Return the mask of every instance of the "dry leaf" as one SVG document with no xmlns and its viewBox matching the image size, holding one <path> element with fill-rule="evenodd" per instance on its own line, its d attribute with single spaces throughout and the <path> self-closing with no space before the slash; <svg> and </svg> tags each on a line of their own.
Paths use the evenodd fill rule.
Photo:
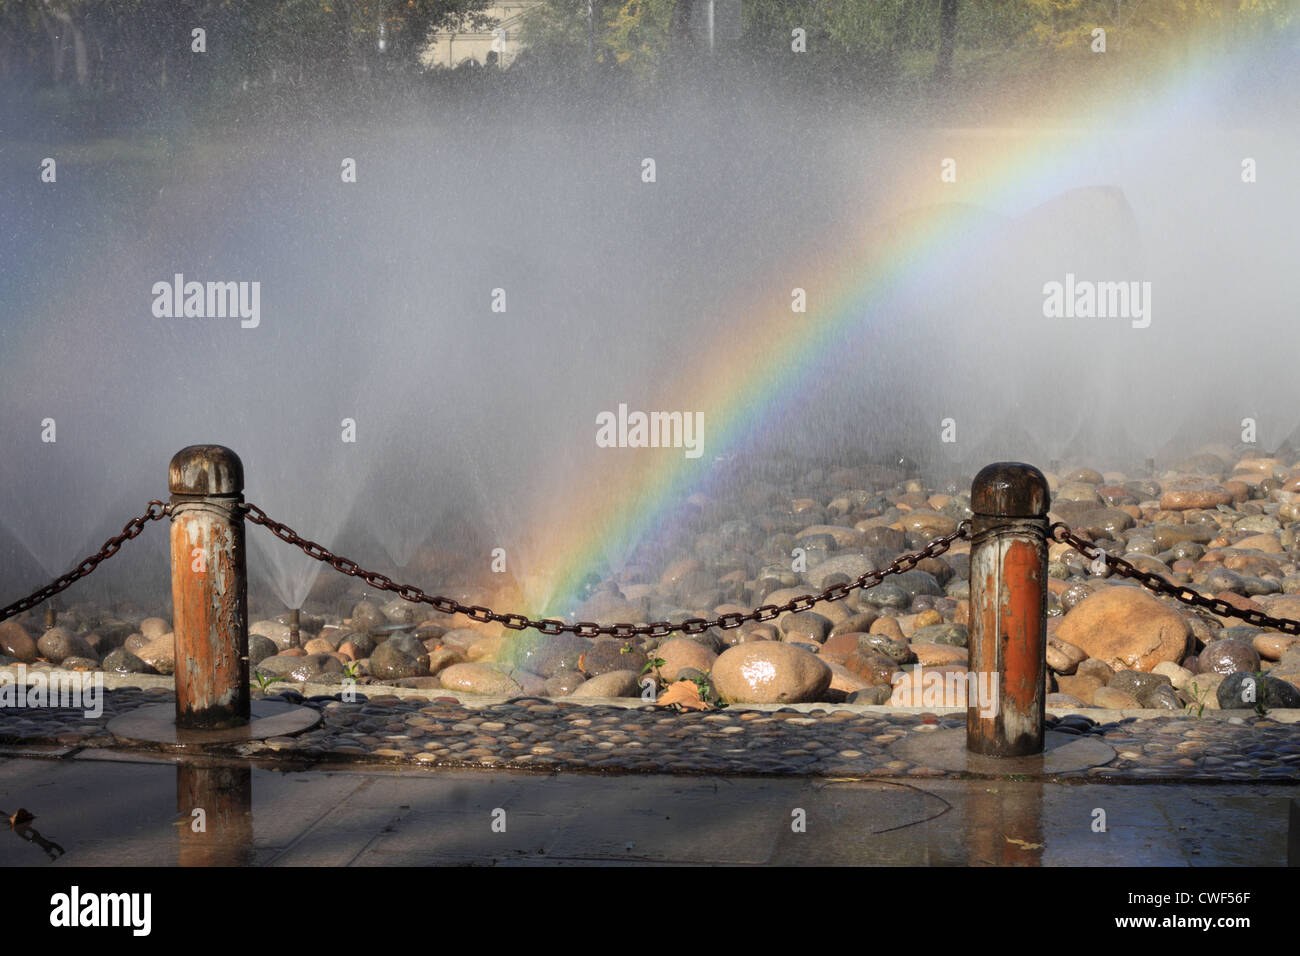
<svg viewBox="0 0 1300 956">
<path fill-rule="evenodd" d="M 672 683 L 656 700 L 656 704 L 663 706 L 669 706 L 676 704 L 688 710 L 706 710 L 711 709 L 709 704 L 701 699 L 698 685 L 692 681 L 683 680 Z"/>
<path fill-rule="evenodd" d="M 1044 844 L 1038 843 L 1031 843 L 1017 838 L 1005 837 L 1006 841 L 1016 845 L 1025 850 L 1039 849 L 1044 847 Z"/>
</svg>

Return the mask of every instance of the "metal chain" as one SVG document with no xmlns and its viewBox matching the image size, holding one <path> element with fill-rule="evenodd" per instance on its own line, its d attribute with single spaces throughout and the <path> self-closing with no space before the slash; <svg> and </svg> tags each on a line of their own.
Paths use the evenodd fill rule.
<svg viewBox="0 0 1300 956">
<path fill-rule="evenodd" d="M 148 501 L 146 513 L 127 522 L 120 534 L 108 539 L 97 553 L 84 559 L 73 569 L 32 594 L 0 610 L 0 621 L 6 620 L 43 602 L 92 572 L 101 562 L 117 553 L 125 541 L 137 537 L 149 522 L 168 516 L 171 512 L 171 505 L 155 499 Z"/>
<path fill-rule="evenodd" d="M 248 521 L 265 527 L 282 540 L 297 547 L 310 557 L 327 564 L 344 574 L 360 578 L 375 588 L 394 593 L 412 603 L 425 603 L 446 614 L 462 613 L 477 622 L 498 622 L 512 630 L 536 629 L 544 634 L 553 635 L 569 632 L 582 637 L 605 635 L 621 638 L 637 636 L 665 637 L 678 630 L 693 635 L 712 628 L 733 629 L 749 621 L 763 622 L 772 620 L 783 613 L 806 611 L 820 603 L 842 600 L 855 590 L 871 588 L 881 583 L 887 576 L 913 569 L 922 560 L 943 554 L 955 541 L 969 536 L 970 522 L 963 520 L 951 534 L 933 539 L 919 551 L 899 556 L 887 568 L 864 573 L 852 582 L 828 586 L 819 593 L 801 595 L 781 605 L 762 605 L 747 613 L 731 612 L 713 619 L 691 618 L 677 623 L 660 622 L 638 625 L 628 623 L 600 624 L 589 622 L 568 623 L 555 619 L 534 620 L 520 613 L 499 613 L 483 606 L 469 605 L 441 596 L 431 596 L 414 586 L 396 584 L 387 576 L 360 568 L 354 561 L 337 556 L 321 545 L 304 539 L 285 525 L 270 518 L 256 505 L 248 503 L 243 505 Z"/>
<path fill-rule="evenodd" d="M 1100 559 L 1118 575 L 1133 579 L 1153 591 L 1167 595 L 1184 604 L 1205 609 L 1217 615 L 1238 618 L 1262 628 L 1278 630 L 1290 634 L 1300 634 L 1300 621 L 1271 617 L 1259 611 L 1236 608 L 1224 600 L 1206 597 L 1197 592 L 1169 581 L 1153 572 L 1142 571 L 1123 558 L 1110 555 L 1094 543 L 1078 536 L 1064 522 L 1054 522 L 1048 530 L 1054 540 L 1067 543 L 1089 558 Z"/>
</svg>

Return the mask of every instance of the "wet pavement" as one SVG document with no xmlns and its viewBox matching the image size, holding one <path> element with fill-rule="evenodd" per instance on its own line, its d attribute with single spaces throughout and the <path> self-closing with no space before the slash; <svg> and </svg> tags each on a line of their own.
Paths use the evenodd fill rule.
<svg viewBox="0 0 1300 956">
<path fill-rule="evenodd" d="M 0 837 L 0 866 L 230 865 L 293 866 L 644 864 L 1063 865 L 1110 866 L 1286 865 L 1289 816 L 1294 787 L 1275 785 L 1132 785 L 960 779 L 904 781 L 702 775 L 559 773 L 450 770 L 284 770 L 235 761 L 51 748 L 42 756 L 0 756 L 0 807 L 8 818 L 21 807 L 34 817 Z"/>
</svg>

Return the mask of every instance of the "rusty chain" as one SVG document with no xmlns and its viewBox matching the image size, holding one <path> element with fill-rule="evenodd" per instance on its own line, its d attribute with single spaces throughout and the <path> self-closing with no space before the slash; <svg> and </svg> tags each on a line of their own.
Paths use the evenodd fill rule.
<svg viewBox="0 0 1300 956">
<path fill-rule="evenodd" d="M 145 514 L 132 519 L 124 526 L 122 532 L 106 541 L 99 551 L 81 561 L 75 568 L 28 596 L 0 610 L 0 622 L 38 605 L 92 572 L 103 561 L 117 553 L 125 541 L 137 537 L 151 521 L 158 520 L 170 514 L 172 508 L 162 500 L 149 500 Z"/>
<path fill-rule="evenodd" d="M 787 612 L 795 613 L 810 610 L 820 603 L 841 601 L 854 591 L 877 587 L 885 578 L 911 570 L 923 560 L 944 554 L 955 541 L 970 537 L 971 521 L 962 521 L 952 533 L 931 540 L 923 549 L 899 556 L 886 568 L 869 571 L 849 582 L 830 585 L 818 593 L 802 594 L 780 605 L 763 604 L 746 613 L 730 612 L 711 619 L 692 617 L 676 623 L 662 621 L 645 624 L 577 622 L 572 624 L 556 619 L 535 620 L 521 613 L 501 613 L 480 605 L 467 605 L 455 599 L 427 594 L 416 586 L 397 584 L 383 574 L 363 569 L 354 561 L 337 555 L 318 543 L 302 538 L 292 528 L 269 517 L 259 506 L 248 502 L 240 506 L 249 521 L 264 527 L 279 538 L 347 576 L 358 577 L 376 589 L 391 592 L 412 603 L 424 603 L 445 614 L 462 613 L 478 623 L 498 622 L 510 630 L 535 629 L 544 634 L 555 635 L 568 632 L 583 637 L 610 636 L 623 639 L 639 635 L 663 638 L 676 631 L 696 635 L 712 628 L 733 629 L 747 622 L 768 622 Z M 1066 543 L 1085 556 L 1102 562 L 1117 574 L 1134 580 L 1150 590 L 1217 615 L 1237 618 L 1259 627 L 1300 636 L 1300 621 L 1272 617 L 1259 611 L 1237 608 L 1220 598 L 1211 598 L 1169 581 L 1155 573 L 1140 570 L 1125 559 L 1106 553 L 1100 546 L 1077 535 L 1062 521 L 1049 526 L 1049 537 L 1058 542 Z M 111 538 L 94 554 L 82 560 L 75 568 L 24 598 L 0 609 L 0 622 L 35 607 L 95 570 L 100 563 L 117 553 L 124 542 L 140 535 L 149 522 L 169 516 L 172 507 L 159 499 L 149 501 L 145 513 L 127 522 L 121 533 Z"/>
<path fill-rule="evenodd" d="M 1216 615 L 1238 618 L 1260 627 L 1300 635 L 1300 621 L 1271 617 L 1259 611 L 1237 608 L 1222 599 L 1207 597 L 1187 587 L 1180 586 L 1152 572 L 1142 571 L 1126 560 L 1106 553 L 1100 546 L 1077 535 L 1064 522 L 1054 522 L 1048 531 L 1054 540 L 1068 544 L 1084 555 L 1095 560 L 1099 558 L 1119 575 L 1135 580 L 1150 590 L 1170 596 L 1181 603 L 1207 610 Z"/>
<path fill-rule="evenodd" d="M 387 576 L 360 568 L 355 562 L 335 555 L 320 544 L 304 539 L 285 525 L 270 518 L 256 505 L 248 503 L 242 506 L 249 521 L 265 527 L 282 540 L 297 547 L 310 557 L 327 564 L 343 574 L 360 578 L 375 588 L 393 593 L 410 602 L 428 604 L 445 614 L 462 613 L 477 622 L 498 622 L 512 630 L 535 629 L 548 636 L 569 632 L 582 637 L 605 635 L 620 638 L 638 636 L 665 637 L 678 630 L 693 635 L 712 628 L 733 629 L 749 621 L 762 622 L 771 621 L 783 613 L 806 611 L 820 603 L 843 600 L 854 590 L 871 588 L 881 583 L 887 576 L 913 569 L 922 560 L 943 554 L 955 541 L 969 536 L 970 521 L 962 521 L 950 535 L 935 538 L 919 551 L 899 556 L 887 568 L 868 572 L 847 583 L 830 585 L 819 593 L 800 595 L 781 605 L 762 605 L 746 613 L 730 612 L 713 619 L 692 618 L 676 623 L 662 621 L 639 625 L 629 623 L 601 624 L 590 622 L 567 623 L 557 619 L 534 620 L 520 613 L 500 613 L 479 605 L 467 605 L 450 598 L 428 595 L 415 586 L 396 584 Z"/>
</svg>

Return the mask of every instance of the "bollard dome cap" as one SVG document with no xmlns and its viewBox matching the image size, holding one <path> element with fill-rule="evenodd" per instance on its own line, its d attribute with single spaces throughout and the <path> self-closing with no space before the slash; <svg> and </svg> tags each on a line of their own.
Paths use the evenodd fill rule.
<svg viewBox="0 0 1300 956">
<path fill-rule="evenodd" d="M 971 509 L 975 514 L 1014 517 L 1042 517 L 1048 514 L 1050 497 L 1047 480 L 1041 471 L 1032 465 L 1016 462 L 998 462 L 985 467 L 974 478 L 971 491 Z"/>
<path fill-rule="evenodd" d="M 244 474 L 241 460 L 231 449 L 214 444 L 188 446 L 177 453 L 171 460 L 169 467 L 169 489 L 172 494 L 213 496 L 239 496 L 244 490 Z"/>
</svg>

